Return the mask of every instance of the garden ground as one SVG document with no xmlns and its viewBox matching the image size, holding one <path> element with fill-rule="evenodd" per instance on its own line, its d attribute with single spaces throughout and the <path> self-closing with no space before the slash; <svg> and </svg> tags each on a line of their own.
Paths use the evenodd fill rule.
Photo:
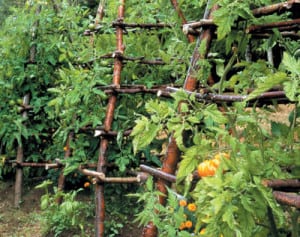
<svg viewBox="0 0 300 237">
<path fill-rule="evenodd" d="M 14 208 L 14 182 L 11 180 L 0 181 L 0 237 L 39 237 L 43 236 L 43 233 L 41 221 L 42 218 L 40 208 L 40 197 L 44 194 L 44 190 L 33 188 L 38 184 L 37 182 L 28 184 L 27 183 L 24 189 L 23 200 L 20 208 Z M 133 223 L 129 224 L 125 224 L 119 235 L 112 235 L 115 237 L 136 237 L 140 235 L 141 229 L 136 227 L 136 224 Z M 93 199 L 93 195 L 88 195 L 85 193 L 80 193 L 78 198 L 83 201 L 90 201 Z M 64 237 L 69 237 L 80 236 L 75 233 L 63 234 Z M 87 232 L 92 232 L 93 230 L 87 229 Z M 47 235 L 47 237 L 52 237 L 51 235 Z M 94 234 L 89 235 L 94 237 Z"/>
</svg>

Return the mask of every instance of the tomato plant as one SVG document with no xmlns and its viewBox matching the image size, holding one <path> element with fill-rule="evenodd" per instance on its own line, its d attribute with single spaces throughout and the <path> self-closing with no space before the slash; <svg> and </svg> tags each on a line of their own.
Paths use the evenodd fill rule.
<svg viewBox="0 0 300 237">
<path fill-rule="evenodd" d="M 192 230 L 198 233 L 205 228 L 207 236 L 266 236 L 275 229 L 270 228 L 269 217 L 273 217 L 280 233 L 288 234 L 291 224 L 284 214 L 294 210 L 277 204 L 272 195 L 271 190 L 262 185 L 262 180 L 276 178 L 299 178 L 299 102 L 299 40 L 286 39 L 275 29 L 265 38 L 257 38 L 247 33 L 252 25 L 289 20 L 295 13 L 271 14 L 267 16 L 257 16 L 252 13 L 253 8 L 281 1 L 257 0 L 238 1 L 211 0 L 208 8 L 217 3 L 220 7 L 213 15 L 216 26 L 216 38 L 212 42 L 208 59 L 200 58 L 197 65 L 201 68 L 194 75 L 201 86 L 213 93 L 234 92 L 249 97 L 243 102 L 236 102 L 229 105 L 208 103 L 197 99 L 195 93 L 189 94 L 182 90 L 172 94 L 170 98 L 155 98 L 151 95 L 137 94 L 119 94 L 111 129 L 118 132 L 117 139 L 109 141 L 108 162 L 114 164 L 112 174 L 124 175 L 125 169 L 138 167 L 141 160 L 148 164 L 160 166 L 168 141 L 167 136 L 173 136 L 180 151 L 181 159 L 177 172 L 176 190 L 196 206 L 192 223 L 185 223 L 189 230 L 179 232 L 178 227 L 185 221 L 182 208 L 174 215 L 178 202 L 176 195 L 170 194 L 169 201 L 171 208 L 159 207 L 164 217 L 152 211 L 157 205 L 153 193 L 146 193 L 143 200 L 147 200 L 145 211 L 149 216 L 141 214 L 139 219 L 145 223 L 152 218 L 162 234 L 173 236 L 190 236 Z M 64 156 L 66 139 L 71 131 L 75 133 L 75 138 L 69 143 L 73 155 L 65 160 L 65 175 L 70 175 L 81 164 L 96 162 L 99 154 L 99 139 L 92 134 L 81 132 L 82 128 L 93 130 L 101 128 L 106 113 L 107 95 L 104 91 L 112 83 L 114 58 L 106 55 L 114 55 L 115 45 L 114 28 L 110 25 L 116 18 L 117 1 L 106 1 L 106 16 L 97 26 L 94 16 L 97 5 L 90 8 L 81 1 L 27 1 L 21 8 L 12 8 L 1 26 L 0 39 L 0 146 L 1 164 L 16 159 L 16 145 L 25 147 L 25 161 L 50 161 Z M 126 55 L 134 60 L 124 62 L 121 78 L 122 84 L 152 86 L 166 84 L 182 87 L 188 70 L 195 43 L 189 44 L 181 28 L 181 23 L 168 0 L 150 1 L 131 1 L 126 1 L 126 21 L 141 23 L 165 23 L 170 25 L 156 30 L 128 29 L 123 36 Z M 278 107 L 276 103 L 259 108 L 252 100 L 264 92 L 279 86 L 294 106 L 285 122 L 270 119 Z M 189 21 L 200 19 L 205 11 L 206 1 L 180 1 L 180 6 Z M 27 118 L 22 116 L 20 102 L 26 94 L 30 95 L 30 107 Z M 204 177 L 196 181 L 191 179 L 191 174 L 196 171 L 199 164 L 203 164 Z M 278 62 L 269 61 L 267 56 L 271 48 L 279 49 Z M 160 60 L 160 65 L 137 64 L 143 59 Z M 216 83 L 209 88 L 207 78 L 212 73 Z M 123 138 L 123 131 L 133 128 L 131 136 Z M 86 29 L 98 31 L 88 36 L 83 35 Z M 30 60 L 32 45 L 35 49 L 34 60 Z M 205 51 L 205 42 L 201 42 L 199 51 Z M 58 172 L 51 171 L 49 176 L 56 177 Z M 252 53 L 252 61 L 248 56 L 249 48 Z M 110 194 L 121 191 L 110 189 Z M 222 152 L 231 153 L 229 158 Z M 6 170 L 1 166 L 0 174 Z"/>
</svg>

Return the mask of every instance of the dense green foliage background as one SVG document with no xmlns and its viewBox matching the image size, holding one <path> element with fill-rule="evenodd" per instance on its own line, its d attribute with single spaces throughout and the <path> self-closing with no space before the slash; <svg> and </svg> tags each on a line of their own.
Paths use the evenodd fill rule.
<svg viewBox="0 0 300 237">
<path fill-rule="evenodd" d="M 279 84 L 295 107 L 286 123 L 270 121 L 269 116 L 276 109 L 276 101 L 273 107 L 263 107 L 264 113 L 258 112 L 254 106 L 249 111 L 247 102 L 235 103 L 230 108 L 225 105 L 223 114 L 216 105 L 203 103 L 181 91 L 173 95 L 172 99 L 156 98 L 152 95 L 119 95 L 112 128 L 119 133 L 116 140 L 111 141 L 107 155 L 109 163 L 117 164 L 118 169 L 113 171 L 121 175 L 128 169 L 135 169 L 142 162 L 160 167 L 162 151 L 167 143 L 167 138 L 158 134 L 174 135 L 182 156 L 177 176 L 179 180 L 177 190 L 181 195 L 197 204 L 198 208 L 195 217 L 196 232 L 205 227 L 212 236 L 267 236 L 270 232 L 268 210 L 272 212 L 279 229 L 278 234 L 297 233 L 295 223 L 290 223 L 286 213 L 297 213 L 294 209 L 280 206 L 275 202 L 271 192 L 260 183 L 265 178 L 299 178 L 298 116 L 300 70 L 299 51 L 299 40 L 284 39 L 277 30 L 267 39 L 255 39 L 245 31 L 250 25 L 287 20 L 294 16 L 290 13 L 278 14 L 254 18 L 251 9 L 273 3 L 275 1 L 241 1 L 213 0 L 210 5 L 217 3 L 222 7 L 214 13 L 217 38 L 212 43 L 209 58 L 198 61 L 201 68 L 196 76 L 202 86 L 207 86 L 207 77 L 212 70 L 217 80 L 209 90 L 215 93 L 222 93 L 227 90 L 242 94 L 247 94 L 249 88 L 254 89 L 249 98 L 253 98 Z M 66 161 L 65 175 L 72 174 L 80 164 L 97 161 L 99 139 L 90 134 L 80 132 L 80 128 L 87 126 L 94 128 L 102 125 L 106 110 L 107 96 L 100 87 L 111 85 L 113 60 L 101 56 L 114 52 L 116 39 L 110 23 L 116 19 L 118 1 L 106 1 L 105 16 L 99 26 L 101 33 L 84 37 L 84 32 L 93 23 L 97 5 L 94 1 L 40 1 L 16 3 L 1 0 L 0 65 L 0 150 L 1 159 L 0 176 L 12 170 L 3 163 L 15 159 L 17 144 L 24 147 L 26 161 L 51 161 L 64 156 L 64 147 L 69 131 L 75 131 L 75 140 L 71 143 L 72 157 Z M 174 26 L 155 31 L 128 29 L 124 37 L 125 54 L 130 57 L 144 57 L 148 59 L 161 59 L 167 64 L 158 66 L 127 62 L 122 72 L 122 84 L 154 86 L 169 84 L 182 87 L 195 43 L 189 44 L 181 29 L 181 24 L 169 0 L 147 1 L 126 1 L 126 22 L 147 23 L 168 22 Z M 190 175 L 201 161 L 211 157 L 222 150 L 231 153 L 231 159 L 223 164 L 216 176 L 202 179 L 191 189 Z M 140 214 L 140 219 L 146 223 L 151 219 L 159 226 L 162 236 L 191 236 L 183 231 L 179 232 L 170 212 L 162 208 L 163 215 L 149 215 L 155 206 L 148 203 L 149 208 Z M 202 18 L 207 1 L 178 1 L 189 22 Z M 267 53 L 273 46 L 280 46 L 282 61 L 275 65 L 267 60 Z M 21 116 L 22 99 L 26 94 L 30 94 L 30 110 L 26 119 Z M 121 132 L 134 127 L 133 136 L 124 139 Z M 36 47 L 35 61 L 29 62 L 31 47 Z M 254 61 L 248 61 L 245 55 L 250 46 Z M 148 192 L 139 200 L 148 200 L 153 191 Z M 187 101 L 182 106 L 180 114 L 177 109 L 180 101 Z M 172 198 L 170 204 L 175 209 L 176 203 Z M 262 121 L 268 124 L 270 129 L 262 126 Z M 54 179 L 57 174 L 50 172 L 50 176 Z M 35 175 L 31 169 L 28 175 Z M 188 133 L 188 139 L 182 135 Z M 198 50 L 203 50 L 203 43 Z"/>
</svg>

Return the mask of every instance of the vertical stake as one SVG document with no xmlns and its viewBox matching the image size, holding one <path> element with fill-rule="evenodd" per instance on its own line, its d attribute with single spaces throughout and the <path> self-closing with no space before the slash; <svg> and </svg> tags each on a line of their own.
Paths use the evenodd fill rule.
<svg viewBox="0 0 300 237">
<path fill-rule="evenodd" d="M 191 65 L 188 72 L 183 88 L 189 91 L 194 91 L 197 86 L 197 79 L 194 72 L 200 69 L 196 66 L 199 59 L 206 57 L 209 49 L 212 38 L 212 34 L 213 34 L 212 30 L 209 28 L 201 32 L 197 40 L 197 44 L 192 56 Z M 174 174 L 176 170 L 180 157 L 180 150 L 179 150 L 174 137 L 171 135 L 170 137 L 166 155 L 163 160 L 162 171 L 170 174 Z M 157 229 L 151 222 L 146 225 L 143 230 L 142 237 L 156 237 L 158 233 L 157 234 Z M 167 194 L 167 186 L 170 186 L 170 183 L 159 178 L 156 184 L 159 191 L 164 194 Z M 215 4 L 210 11 L 207 6 L 204 16 L 204 18 L 212 19 L 212 12 L 218 8 Z M 204 54 L 200 54 L 198 48 L 202 40 L 206 43 L 206 51 Z M 166 199 L 166 195 L 163 196 L 159 196 L 159 200 L 158 200 L 160 204 L 165 205 Z M 179 12 L 175 3 L 175 7 L 178 13 Z M 172 4 L 177 1 L 172 0 Z M 178 109 L 180 113 L 180 103 Z M 184 16 L 180 18 L 184 20 Z M 210 1 L 209 1 L 207 5 L 208 6 Z"/>
<path fill-rule="evenodd" d="M 95 191 L 96 213 L 96 217 L 95 224 L 96 232 L 95 230 L 96 237 L 103 237 L 104 235 L 105 206 L 104 191 L 104 183 L 96 183 Z M 111 130 L 117 99 L 117 95 L 113 94 L 109 97 L 104 123 L 104 130 L 107 132 Z M 102 136 L 100 143 L 99 154 L 97 166 L 97 171 L 105 173 L 106 171 L 106 153 L 108 146 L 108 139 Z M 122 67 L 123 65 L 121 57 L 115 57 L 114 61 L 113 82 L 114 87 L 120 87 L 121 75 Z M 123 30 L 121 26 L 116 26 L 116 48 L 117 52 L 123 54 L 125 48 L 123 44 Z M 118 21 L 123 21 L 124 17 L 125 7 L 125 0 L 119 0 L 118 13 Z"/>
<path fill-rule="evenodd" d="M 19 165 L 18 165 L 16 171 L 15 190 L 14 206 L 17 208 L 19 207 L 21 202 L 22 197 L 23 175 L 23 167 L 22 167 Z M 17 164 L 19 164 L 23 162 L 24 156 L 23 146 L 22 144 L 18 144 L 17 151 L 17 156 L 16 158 Z M 25 106 L 29 104 L 30 97 L 29 94 L 26 94 L 23 99 L 23 105 Z M 27 112 L 25 109 L 22 113 L 22 117 L 25 118 L 27 118 Z"/>
</svg>

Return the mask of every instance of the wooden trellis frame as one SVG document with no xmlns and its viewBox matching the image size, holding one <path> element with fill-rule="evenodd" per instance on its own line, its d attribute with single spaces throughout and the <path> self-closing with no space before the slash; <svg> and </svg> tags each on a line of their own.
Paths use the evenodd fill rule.
<svg viewBox="0 0 300 237">
<path fill-rule="evenodd" d="M 79 167 L 79 171 L 85 175 L 94 177 L 95 188 L 96 208 L 95 231 L 96 237 L 104 237 L 105 201 L 104 193 L 105 183 L 137 183 L 145 181 L 149 174 L 157 178 L 156 185 L 159 191 L 166 194 L 167 190 L 166 188 L 176 181 L 175 171 L 179 160 L 180 153 L 173 136 L 170 137 L 167 150 L 162 167 L 160 170 L 143 165 L 140 166 L 141 171 L 134 177 L 106 177 L 107 158 L 106 153 L 109 148 L 109 138 L 117 136 L 117 131 L 111 130 L 118 94 L 123 93 L 129 94 L 134 93 L 147 93 L 158 94 L 162 96 L 170 96 L 170 93 L 176 92 L 179 89 L 165 85 L 158 86 L 151 88 L 147 88 L 143 85 L 121 85 L 121 76 L 122 70 L 127 61 L 132 61 L 137 63 L 153 65 L 164 65 L 165 63 L 160 59 L 147 60 L 143 56 L 135 58 L 127 57 L 124 53 L 123 37 L 125 33 L 123 29 L 130 28 L 138 28 L 155 30 L 164 27 L 170 27 L 170 25 L 161 23 L 157 24 L 144 24 L 124 23 L 125 11 L 125 0 L 119 0 L 117 19 L 110 25 L 115 28 L 116 40 L 116 51 L 94 59 L 98 60 L 102 58 L 114 58 L 112 85 L 104 87 L 100 87 L 108 96 L 108 101 L 104 123 L 104 127 L 93 129 L 87 127 L 81 128 L 79 132 L 97 131 L 100 138 L 99 147 L 99 155 L 97 164 L 91 164 L 83 167 Z M 170 1 L 182 22 L 183 32 L 187 34 L 188 41 L 193 42 L 197 40 L 196 47 L 191 59 L 191 64 L 182 88 L 188 93 L 192 93 L 198 88 L 197 81 L 194 75 L 199 69 L 197 65 L 198 60 L 207 57 L 211 42 L 213 39 L 216 26 L 213 21 L 212 13 L 219 8 L 215 6 L 206 11 L 204 17 L 199 22 L 188 23 L 176 0 Z M 294 30 L 299 30 L 300 26 L 300 19 L 293 19 L 293 20 L 262 25 L 255 25 L 248 28 L 245 33 L 251 34 L 255 37 L 270 37 L 270 29 L 276 28 L 281 32 L 282 36 L 299 39 L 300 35 Z M 274 189 L 273 195 L 278 202 L 300 208 L 300 200 L 299 195 L 294 195 L 286 192 L 286 191 L 300 188 L 299 180 L 266 180 L 263 184 Z M 62 164 L 58 159 L 52 164 L 44 163 L 35 163 L 23 162 L 23 148 L 18 146 L 17 159 L 13 163 L 17 166 L 15 193 L 15 206 L 18 206 L 21 200 L 22 186 L 22 167 L 64 168 Z M 227 94 L 215 94 L 203 91 L 206 93 L 194 93 L 197 99 L 209 103 L 231 103 L 247 99 L 247 96 Z M 300 0 L 291 0 L 286 2 L 272 5 L 255 9 L 252 11 L 253 15 L 258 16 L 267 15 L 276 12 L 283 12 L 300 6 Z M 264 104 L 268 103 L 274 99 L 283 103 L 289 102 L 284 92 L 275 88 L 273 91 L 266 92 L 252 100 Z M 142 237 L 153 237 L 157 236 L 157 231 L 155 226 L 150 222 L 143 230 Z M 64 159 L 68 159 L 72 154 L 69 144 L 73 139 L 74 135 L 71 131 L 67 141 Z M 23 104 L 22 115 L 27 117 L 27 111 L 31 108 L 29 104 L 29 96 L 25 94 Z M 104 7 L 100 1 L 96 18 L 96 25 L 104 18 Z M 203 54 L 199 54 L 198 47 L 201 41 L 206 41 L 206 52 Z M 30 51 L 30 59 L 28 64 L 34 63 L 36 51 L 34 44 Z M 63 190 L 65 180 L 62 172 L 59 178 L 58 185 L 59 189 Z M 94 39 L 96 32 L 86 31 L 84 34 L 91 37 L 91 43 Z M 159 203 L 165 204 L 165 197 L 159 196 Z M 129 136 L 132 130 L 124 131 L 124 136 Z M 96 171 L 88 168 L 96 167 Z M 39 25 L 37 21 L 35 28 Z M 178 109 L 180 112 L 180 105 Z"/>
</svg>

